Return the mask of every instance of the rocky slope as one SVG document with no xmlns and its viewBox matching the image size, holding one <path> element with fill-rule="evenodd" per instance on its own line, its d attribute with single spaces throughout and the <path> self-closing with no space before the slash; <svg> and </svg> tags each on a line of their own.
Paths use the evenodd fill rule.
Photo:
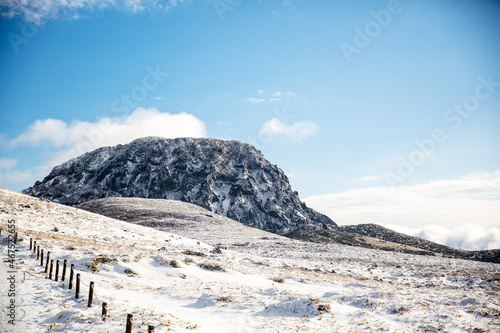
<svg viewBox="0 0 500 333">
<path fill-rule="evenodd" d="M 261 153 L 252 146 L 238 141 L 187 138 L 169 139 L 157 137 L 149 137 L 136 140 L 128 144 L 101 148 L 78 157 L 54 168 L 50 174 L 42 181 L 23 191 L 23 193 L 68 205 L 75 205 L 94 199 L 109 197 L 134 197 L 178 200 L 195 204 L 216 213 L 253 227 L 277 233 L 283 233 L 309 225 L 336 225 L 331 219 L 307 207 L 299 198 L 298 193 L 293 191 L 286 176 L 282 170 L 265 159 Z"/>
</svg>

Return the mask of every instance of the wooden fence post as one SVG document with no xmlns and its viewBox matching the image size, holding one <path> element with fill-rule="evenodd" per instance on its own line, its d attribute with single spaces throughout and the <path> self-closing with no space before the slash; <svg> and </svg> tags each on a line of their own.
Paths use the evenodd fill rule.
<svg viewBox="0 0 500 333">
<path fill-rule="evenodd" d="M 107 313 L 107 302 L 103 302 L 102 305 L 102 310 L 101 317 L 103 321 L 106 321 Z"/>
<path fill-rule="evenodd" d="M 44 256 L 44 251 L 42 248 L 41 252 L 41 256 L 40 265 L 43 266 Z"/>
<path fill-rule="evenodd" d="M 67 288 L 71 290 L 73 286 L 73 282 L 74 270 L 74 264 L 71 264 L 70 271 L 69 284 L 69 288 Z"/>
<path fill-rule="evenodd" d="M 33 245 L 34 245 L 33 248 L 33 253 L 36 253 L 37 251 L 36 252 L 37 248 L 37 244 L 36 240 L 34 240 Z M 37 258 L 38 260 L 38 257 Z"/>
<path fill-rule="evenodd" d="M 48 271 L 49 265 L 50 255 L 50 251 L 47 251 L 47 255 L 45 269 L 45 273 L 49 272 Z"/>
<path fill-rule="evenodd" d="M 18 236 L 17 231 L 14 235 L 14 244 L 17 244 L 17 240 Z"/>
<path fill-rule="evenodd" d="M 32 244 L 33 240 L 34 239 L 30 238 L 30 245 L 29 249 L 32 250 Z"/>
<path fill-rule="evenodd" d="M 50 260 L 50 264 L 49 277 L 47 277 L 51 280 L 52 279 L 53 265 L 53 259 Z"/>
<path fill-rule="evenodd" d="M 67 266 L 67 260 L 64 260 L 63 264 L 63 268 L 62 273 L 61 281 L 64 281 L 65 279 L 66 272 Z"/>
<path fill-rule="evenodd" d="M 55 279 L 56 283 L 58 281 L 59 271 L 59 260 L 56 260 L 56 266 L 55 275 Z"/>
<path fill-rule="evenodd" d="M 133 315 L 131 314 L 127 314 L 126 331 L 126 333 L 132 333 L 132 325 Z"/>
<path fill-rule="evenodd" d="M 148 325 L 148 333 L 154 333 L 155 331 L 155 326 L 151 325 Z"/>
<path fill-rule="evenodd" d="M 39 259 L 40 253 L 40 247 L 38 244 L 37 249 L 37 253 L 36 251 L 37 255 L 37 259 Z"/>
<path fill-rule="evenodd" d="M 78 272 L 76 275 L 76 281 L 75 294 L 75 298 L 79 298 L 80 286 L 80 275 Z"/>
<path fill-rule="evenodd" d="M 94 286 L 94 282 L 91 281 L 90 283 L 89 290 L 88 303 L 87 307 L 91 307 L 92 305 L 93 300 Z"/>
</svg>

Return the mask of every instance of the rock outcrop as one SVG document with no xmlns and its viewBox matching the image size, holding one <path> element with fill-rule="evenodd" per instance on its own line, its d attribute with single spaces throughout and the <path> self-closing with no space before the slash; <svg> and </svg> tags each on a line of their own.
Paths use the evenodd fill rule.
<svg viewBox="0 0 500 333">
<path fill-rule="evenodd" d="M 74 206 L 91 200 L 108 197 L 131 197 L 178 200 L 195 204 L 216 213 L 230 218 L 249 226 L 276 233 L 285 233 L 309 225 L 336 225 L 331 219 L 307 207 L 299 198 L 298 193 L 293 191 L 284 172 L 264 158 L 261 152 L 248 144 L 238 141 L 187 138 L 169 139 L 157 137 L 146 137 L 134 141 L 128 144 L 101 148 L 68 161 L 54 168 L 48 176 L 22 192 L 33 196 L 46 198 L 55 202 Z"/>
</svg>

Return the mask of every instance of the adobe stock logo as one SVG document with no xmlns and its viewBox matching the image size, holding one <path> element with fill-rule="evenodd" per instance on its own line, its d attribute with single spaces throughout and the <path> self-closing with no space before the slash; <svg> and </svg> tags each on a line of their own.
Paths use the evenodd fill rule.
<svg viewBox="0 0 500 333">
<path fill-rule="evenodd" d="M 399 0 L 390 0 L 387 5 L 387 9 L 383 9 L 377 12 L 372 9 L 371 14 L 373 20 L 368 21 L 362 29 L 357 26 L 354 29 L 355 34 L 354 35 L 352 44 L 345 42 L 341 42 L 339 46 L 347 62 L 350 63 L 354 54 L 358 54 L 371 43 L 372 39 L 377 37 L 381 33 L 382 29 L 387 27 L 391 23 L 393 16 L 399 13 L 403 10 Z"/>
<path fill-rule="evenodd" d="M 20 52 L 19 47 L 22 44 L 27 45 L 31 39 L 33 39 L 39 32 L 39 28 L 34 25 L 35 24 L 29 23 L 25 23 L 27 24 L 24 24 L 21 30 L 21 35 L 16 34 L 12 32 L 8 33 L 7 37 L 13 49 L 16 54 Z"/>
<path fill-rule="evenodd" d="M 399 164 L 396 172 L 385 172 L 384 177 L 389 186 L 395 186 L 401 184 L 416 171 L 417 167 L 423 165 L 427 159 L 434 154 L 439 144 L 443 143 L 449 138 L 444 128 L 434 128 L 431 133 L 430 137 L 424 139 L 414 141 L 417 147 L 407 155 L 399 154 Z M 451 124 L 451 130 L 457 130 L 463 125 L 463 120 L 469 118 L 479 107 L 482 101 L 487 101 L 500 85 L 500 81 L 493 81 L 492 74 L 486 79 L 482 76 L 478 77 L 479 85 L 478 83 L 473 93 L 465 97 L 461 103 L 455 103 L 452 107 L 447 109 L 443 114 L 444 123 Z"/>
<path fill-rule="evenodd" d="M 221 21 L 225 20 L 224 19 L 224 14 L 227 12 L 233 12 L 235 8 L 241 4 L 243 0 L 213 0 L 213 5 L 215 9 L 220 20 Z"/>
</svg>

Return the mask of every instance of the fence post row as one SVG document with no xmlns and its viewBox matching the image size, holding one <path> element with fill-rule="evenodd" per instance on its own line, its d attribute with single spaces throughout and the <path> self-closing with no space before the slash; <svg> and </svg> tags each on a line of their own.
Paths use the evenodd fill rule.
<svg viewBox="0 0 500 333">
<path fill-rule="evenodd" d="M 40 249 L 40 245 L 37 246 L 37 242 L 30 237 L 30 251 L 32 250 L 36 255 L 36 260 L 40 259 L 40 265 L 44 267 L 44 250 Z M 47 253 L 44 272 L 49 274 L 47 279 L 52 279 L 52 276 L 54 260 L 50 258 L 50 251 L 47 251 Z M 87 307 L 92 307 L 94 292 L 94 282 L 90 281 L 88 301 Z M 133 314 L 127 314 L 126 329 L 126 333 L 132 333 L 132 328 Z M 79 298 L 80 290 L 80 283 L 81 281 L 79 272 L 76 276 L 75 298 Z M 69 289 L 71 290 L 73 286 L 74 269 L 75 265 L 71 264 L 70 268 L 69 283 Z M 102 321 L 106 321 L 107 315 L 107 302 L 102 302 L 102 308 L 101 317 Z M 63 263 L 61 281 L 65 280 L 67 265 L 67 260 L 65 259 Z M 60 265 L 59 260 L 56 260 L 55 277 L 55 281 L 58 281 Z M 155 325 L 148 325 L 148 333 L 155 333 Z M 17 232 L 14 237 L 14 243 L 17 244 Z M 1 234 L 1 227 L 0 229 L 0 236 Z M 48 265 L 50 260 L 50 266 Z"/>
</svg>

